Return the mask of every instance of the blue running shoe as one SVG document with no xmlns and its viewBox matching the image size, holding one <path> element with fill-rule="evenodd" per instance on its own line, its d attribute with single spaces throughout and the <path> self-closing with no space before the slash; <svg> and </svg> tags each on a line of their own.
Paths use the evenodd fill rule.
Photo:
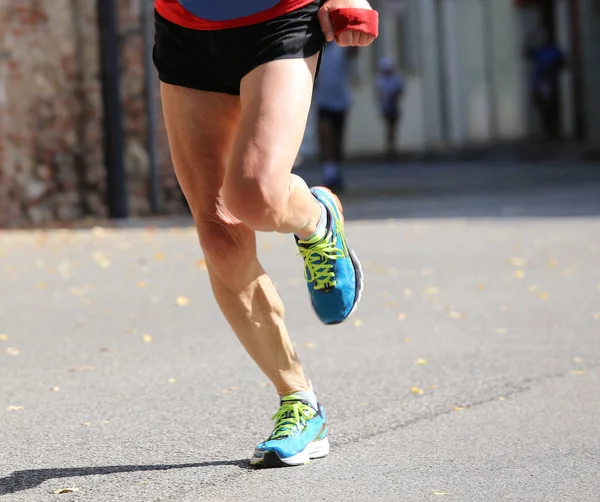
<svg viewBox="0 0 600 502">
<path fill-rule="evenodd" d="M 294 394 L 282 397 L 280 409 L 273 417 L 275 424 L 274 430 L 269 438 L 257 446 L 250 462 L 252 466 L 263 467 L 275 467 L 298 466 L 308 463 L 311 459 L 324 458 L 329 452 L 329 444 L 327 433 L 326 417 L 323 408 L 316 410 L 300 396 Z"/>
<path fill-rule="evenodd" d="M 305 275 L 312 304 L 317 315 L 322 322 L 329 325 L 341 323 L 351 315 L 356 308 L 361 298 L 363 287 L 363 272 L 359 261 L 354 252 L 347 245 L 344 234 L 344 224 L 342 208 L 340 200 L 330 191 L 322 186 L 310 189 L 314 197 L 326 207 L 328 216 L 327 232 L 324 238 L 320 240 L 315 239 L 306 241 L 296 238 L 297 244 L 305 263 Z"/>
</svg>

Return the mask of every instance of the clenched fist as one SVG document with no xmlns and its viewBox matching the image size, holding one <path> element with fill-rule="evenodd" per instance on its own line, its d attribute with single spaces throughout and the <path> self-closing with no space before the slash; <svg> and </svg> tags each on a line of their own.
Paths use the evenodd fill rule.
<svg viewBox="0 0 600 502">
<path fill-rule="evenodd" d="M 328 42 L 332 41 L 335 39 L 340 46 L 367 46 L 371 44 L 377 36 L 373 34 L 373 30 L 366 30 L 354 27 L 351 25 L 343 29 L 335 23 L 336 15 L 331 13 L 340 9 L 345 9 L 340 12 L 348 12 L 348 9 L 355 10 L 355 17 L 361 17 L 365 15 L 359 11 L 371 11 L 373 10 L 367 0 L 327 0 L 318 13 L 321 28 Z M 365 25 L 373 19 L 365 19 Z"/>
</svg>

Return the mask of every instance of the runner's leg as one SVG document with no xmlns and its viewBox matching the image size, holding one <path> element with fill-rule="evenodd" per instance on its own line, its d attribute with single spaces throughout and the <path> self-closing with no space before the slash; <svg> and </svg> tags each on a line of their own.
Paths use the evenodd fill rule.
<svg viewBox="0 0 600 502">
<path fill-rule="evenodd" d="M 283 305 L 271 281 L 257 260 L 255 233 L 232 215 L 223 203 L 222 188 L 232 151 L 233 140 L 240 120 L 240 99 L 234 96 L 198 91 L 162 83 L 161 88 L 165 119 L 176 173 L 192 212 L 207 265 L 212 287 L 217 301 L 229 323 L 250 355 L 273 383 L 281 395 L 310 389 L 283 321 L 284 310 Z"/>
<path fill-rule="evenodd" d="M 241 82 L 241 121 L 233 146 L 232 162 L 226 176 L 223 193 L 226 207 L 239 219 L 255 230 L 297 234 L 302 237 L 308 237 L 314 232 L 321 215 L 321 208 L 302 179 L 291 172 L 304 135 L 312 96 L 313 83 L 319 55 L 302 59 L 290 59 L 276 60 L 260 66 L 248 74 Z"/>
</svg>

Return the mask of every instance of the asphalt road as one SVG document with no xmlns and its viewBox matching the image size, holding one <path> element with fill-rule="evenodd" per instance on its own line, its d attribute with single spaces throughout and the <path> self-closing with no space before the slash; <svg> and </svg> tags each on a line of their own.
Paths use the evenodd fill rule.
<svg viewBox="0 0 600 502">
<path fill-rule="evenodd" d="M 600 501 L 600 184 L 589 182 L 571 184 L 516 185 L 500 190 L 449 193 L 419 192 L 348 198 L 348 238 L 364 263 L 367 279 L 364 300 L 354 317 L 339 327 L 323 328 L 311 314 L 294 245 L 288 236 L 262 235 L 259 244 L 264 263 L 281 290 L 293 339 L 330 419 L 332 452 L 328 458 L 294 470 L 251 470 L 246 462 L 255 444 L 266 436 L 278 401 L 272 388 L 243 351 L 216 308 L 190 222 L 161 222 L 157 229 L 136 222 L 112 229 L 1 232 L 0 242 L 0 499 L 7 502 L 68 500 L 85 501 L 366 501 Z M 75 487 L 74 493 L 53 493 Z"/>
</svg>

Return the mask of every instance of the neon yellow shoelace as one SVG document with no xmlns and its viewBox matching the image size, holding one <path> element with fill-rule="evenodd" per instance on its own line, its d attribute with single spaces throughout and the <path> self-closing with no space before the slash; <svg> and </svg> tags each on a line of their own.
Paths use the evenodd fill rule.
<svg viewBox="0 0 600 502">
<path fill-rule="evenodd" d="M 343 250 L 334 246 L 332 239 L 326 238 L 314 244 L 309 241 L 299 241 L 299 244 L 310 247 L 299 247 L 300 254 L 306 263 L 305 278 L 307 282 L 314 282 L 314 290 L 321 290 L 336 285 L 335 274 L 333 271 L 333 261 L 344 256 Z"/>
<path fill-rule="evenodd" d="M 316 411 L 311 407 L 299 401 L 284 402 L 276 414 L 272 418 L 275 422 L 275 427 L 269 439 L 280 439 L 292 435 L 294 432 L 303 430 L 307 422 L 316 415 Z"/>
</svg>

